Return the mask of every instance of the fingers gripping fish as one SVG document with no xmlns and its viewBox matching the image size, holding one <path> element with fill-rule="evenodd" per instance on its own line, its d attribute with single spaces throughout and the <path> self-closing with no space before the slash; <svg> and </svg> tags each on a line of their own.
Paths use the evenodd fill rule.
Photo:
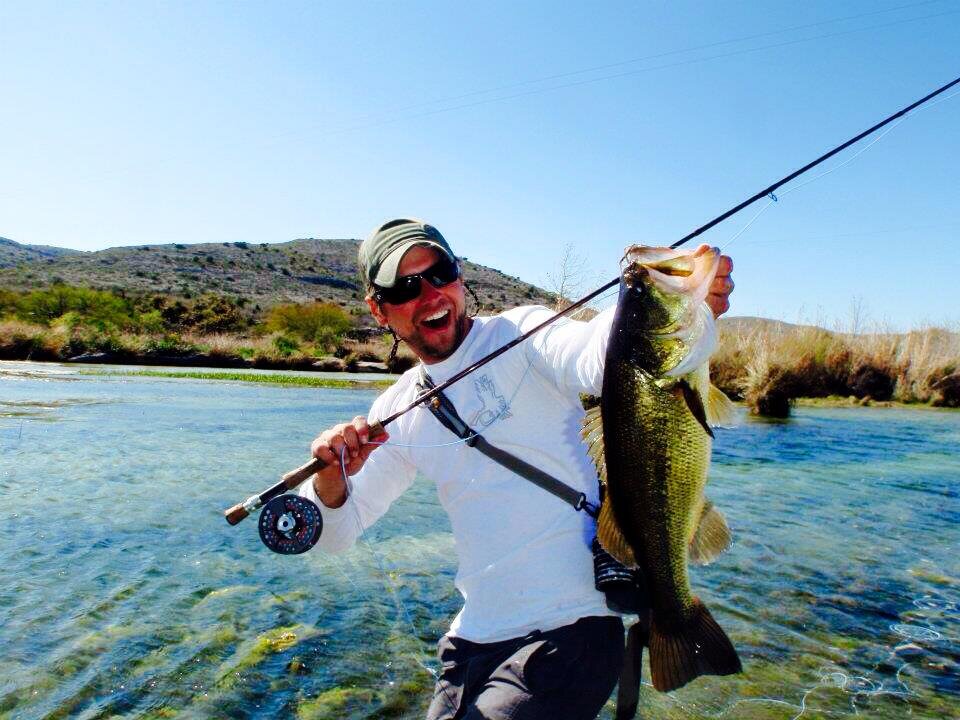
<svg viewBox="0 0 960 720">
<path fill-rule="evenodd" d="M 713 434 L 710 426 L 729 424 L 734 409 L 730 400 L 709 382 L 708 358 L 690 349 L 713 345 L 696 340 L 715 331 L 713 317 L 704 300 L 719 264 L 719 255 L 712 251 L 695 255 L 671 249 L 633 246 L 626 251 L 617 307 L 607 351 L 600 406 L 588 413 L 582 432 L 599 472 L 605 496 L 598 524 L 598 538 L 603 548 L 626 565 L 642 569 L 651 606 L 648 639 L 652 679 L 656 690 L 670 691 L 703 674 L 725 675 L 741 671 L 741 663 L 731 642 L 704 605 L 691 591 L 687 570 L 688 560 L 707 563 L 729 545 L 729 532 L 722 517 L 704 497 Z"/>
</svg>

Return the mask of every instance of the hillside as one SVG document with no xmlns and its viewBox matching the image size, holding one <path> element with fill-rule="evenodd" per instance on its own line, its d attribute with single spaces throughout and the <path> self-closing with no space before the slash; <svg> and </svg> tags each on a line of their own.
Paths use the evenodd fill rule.
<svg viewBox="0 0 960 720">
<path fill-rule="evenodd" d="M 42 245 L 24 245 L 0 236 L 0 268 L 14 267 L 18 264 L 49 260 L 79 252 L 74 250 Z"/>
<path fill-rule="evenodd" d="M 24 290 L 46 287 L 56 282 L 131 293 L 159 293 L 188 298 L 211 292 L 243 299 L 247 305 L 265 308 L 283 302 L 306 302 L 316 300 L 336 303 L 364 318 L 366 313 L 356 260 L 359 241 L 350 239 L 314 239 L 310 238 L 276 244 L 228 243 L 142 245 L 86 252 L 19 244 L 8 240 L 0 241 L 0 287 L 11 290 Z M 465 261 L 465 277 L 487 310 L 534 303 L 551 305 L 554 299 L 544 290 L 494 269 Z"/>
</svg>

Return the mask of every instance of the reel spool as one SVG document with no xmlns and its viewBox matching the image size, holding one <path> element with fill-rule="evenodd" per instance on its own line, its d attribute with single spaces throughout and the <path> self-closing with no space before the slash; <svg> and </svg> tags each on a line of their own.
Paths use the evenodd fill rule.
<svg viewBox="0 0 960 720">
<path fill-rule="evenodd" d="M 272 551 L 282 554 L 300 554 L 312 548 L 320 538 L 323 523 L 319 508 L 311 501 L 298 495 L 284 494 L 272 499 L 264 505 L 259 517 L 259 533 L 262 541 Z"/>
</svg>

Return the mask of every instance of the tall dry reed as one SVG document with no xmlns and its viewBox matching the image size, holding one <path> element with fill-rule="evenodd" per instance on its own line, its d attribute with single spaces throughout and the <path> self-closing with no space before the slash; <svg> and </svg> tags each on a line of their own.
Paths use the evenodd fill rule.
<svg viewBox="0 0 960 720">
<path fill-rule="evenodd" d="M 744 322 L 735 320 L 721 325 L 720 342 L 712 361 L 714 381 L 729 394 L 746 400 L 752 411 L 760 415 L 786 416 L 794 398 L 840 396 L 862 399 L 923 402 L 952 407 L 960 406 L 960 333 L 933 327 L 902 334 L 886 332 L 854 333 L 824 330 L 818 327 L 763 321 Z"/>
</svg>

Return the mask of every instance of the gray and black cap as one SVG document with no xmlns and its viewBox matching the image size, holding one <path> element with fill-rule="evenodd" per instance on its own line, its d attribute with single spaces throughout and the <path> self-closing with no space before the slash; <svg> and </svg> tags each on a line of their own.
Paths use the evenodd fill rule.
<svg viewBox="0 0 960 720">
<path fill-rule="evenodd" d="M 418 219 L 401 218 L 388 221 L 377 227 L 361 244 L 359 248 L 358 259 L 361 272 L 368 287 L 374 284 L 386 288 L 393 287 L 396 281 L 398 267 L 406 251 L 416 245 L 432 247 L 445 254 L 450 259 L 456 262 L 456 256 L 440 232 L 434 227 Z"/>
</svg>

